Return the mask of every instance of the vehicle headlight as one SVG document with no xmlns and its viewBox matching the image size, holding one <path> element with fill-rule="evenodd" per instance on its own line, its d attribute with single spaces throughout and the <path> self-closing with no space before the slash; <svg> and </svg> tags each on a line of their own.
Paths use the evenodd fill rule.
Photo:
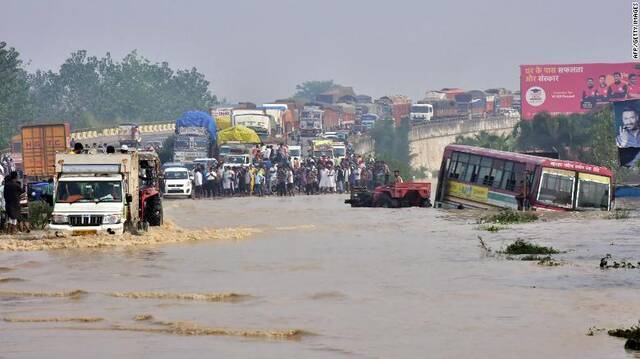
<svg viewBox="0 0 640 359">
<path fill-rule="evenodd" d="M 52 216 L 52 220 L 51 220 L 53 224 L 67 224 L 68 222 L 68 215 L 62 214 L 53 214 Z"/>
<path fill-rule="evenodd" d="M 122 217 L 118 214 L 112 214 L 110 215 L 105 215 L 103 218 L 103 224 L 116 224 L 120 222 L 121 218 Z"/>
</svg>

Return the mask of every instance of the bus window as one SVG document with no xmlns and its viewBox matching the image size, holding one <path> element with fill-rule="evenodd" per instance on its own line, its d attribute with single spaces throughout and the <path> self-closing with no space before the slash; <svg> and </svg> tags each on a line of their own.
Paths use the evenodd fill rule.
<svg viewBox="0 0 640 359">
<path fill-rule="evenodd" d="M 471 155 L 469 159 L 469 164 L 467 170 L 463 179 L 463 181 L 468 182 L 475 182 L 478 174 L 478 170 L 480 162 L 480 156 L 475 155 Z"/>
<path fill-rule="evenodd" d="M 551 170 L 545 169 L 543 171 L 537 200 L 542 203 L 555 205 L 571 209 L 573 201 L 573 192 L 575 177 L 575 172 L 560 170 Z"/>
<path fill-rule="evenodd" d="M 583 173 L 579 173 L 577 205 L 578 208 L 597 208 L 605 210 L 609 210 L 609 205 L 610 179 L 607 177 Z"/>
<path fill-rule="evenodd" d="M 489 185 L 491 181 L 490 175 L 491 175 L 492 162 L 492 158 L 487 157 L 483 157 L 481 161 L 480 168 L 480 170 L 478 174 L 477 183 L 485 185 Z"/>
<path fill-rule="evenodd" d="M 451 165 L 453 169 L 450 173 L 450 178 L 457 179 L 465 178 L 464 177 L 465 172 L 468 165 L 469 155 L 467 154 L 459 154 L 458 156 L 457 163 L 453 164 Z"/>
<path fill-rule="evenodd" d="M 505 161 L 496 159 L 494 159 L 493 164 L 493 166 L 491 174 L 491 180 L 489 185 L 493 187 L 494 188 L 499 188 L 502 180 L 503 174 L 503 169 Z"/>
</svg>

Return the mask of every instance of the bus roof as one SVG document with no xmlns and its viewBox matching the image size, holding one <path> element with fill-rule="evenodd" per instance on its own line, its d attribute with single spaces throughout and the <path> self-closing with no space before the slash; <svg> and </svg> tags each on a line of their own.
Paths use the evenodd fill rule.
<svg viewBox="0 0 640 359">
<path fill-rule="evenodd" d="M 603 176 L 612 177 L 612 172 L 609 168 L 572 161 L 553 159 L 549 158 L 517 153 L 464 145 L 451 144 L 445 148 L 445 152 L 455 151 L 477 155 L 486 156 L 507 160 L 526 163 L 531 163 L 542 166 L 566 170 L 578 171 L 581 172 L 601 175 Z"/>
</svg>

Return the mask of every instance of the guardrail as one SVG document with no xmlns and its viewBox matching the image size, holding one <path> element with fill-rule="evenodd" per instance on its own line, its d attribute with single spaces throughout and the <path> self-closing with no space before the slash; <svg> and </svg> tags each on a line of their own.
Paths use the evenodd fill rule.
<svg viewBox="0 0 640 359">
<path fill-rule="evenodd" d="M 99 130 L 85 130 L 73 132 L 71 134 L 71 138 L 75 140 L 79 140 L 90 139 L 99 137 L 103 137 L 116 136 L 119 131 L 119 127 L 112 127 Z M 175 123 L 157 123 L 155 124 L 147 124 L 139 125 L 140 133 L 150 133 L 167 132 L 175 130 Z"/>
</svg>

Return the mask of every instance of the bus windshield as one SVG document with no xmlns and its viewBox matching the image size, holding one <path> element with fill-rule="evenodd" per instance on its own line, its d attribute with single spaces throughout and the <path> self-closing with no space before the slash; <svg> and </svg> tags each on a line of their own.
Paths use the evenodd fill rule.
<svg viewBox="0 0 640 359">
<path fill-rule="evenodd" d="M 593 208 L 607 210 L 609 209 L 610 193 L 610 179 L 607 177 L 583 173 L 579 173 L 577 205 L 578 208 Z"/>
<path fill-rule="evenodd" d="M 561 207 L 570 208 L 572 207 L 573 199 L 573 193 L 575 177 L 575 172 L 562 170 L 548 169 L 543 169 L 537 200 L 542 203 Z"/>
</svg>

